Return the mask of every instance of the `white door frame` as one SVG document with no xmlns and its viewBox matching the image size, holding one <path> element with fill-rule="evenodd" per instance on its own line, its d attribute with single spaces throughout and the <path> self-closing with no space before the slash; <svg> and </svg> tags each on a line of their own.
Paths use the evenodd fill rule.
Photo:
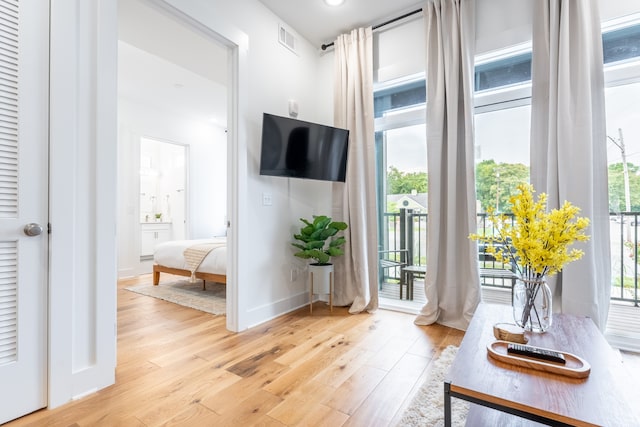
<svg viewBox="0 0 640 427">
<path fill-rule="evenodd" d="M 50 144 L 49 215 L 51 226 L 49 284 L 49 407 L 53 408 L 78 397 L 113 384 L 115 380 L 116 352 L 116 290 L 114 284 L 117 280 L 116 240 L 117 110 L 117 2 L 113 0 L 66 0 L 50 2 L 50 47 L 49 140 Z"/>
<path fill-rule="evenodd" d="M 117 0 L 64 0 L 50 3 L 50 151 L 49 214 L 52 230 L 49 251 L 49 407 L 53 408 L 115 383 L 117 318 L 116 311 L 117 254 L 116 226 L 117 216 Z M 217 35 L 225 45 L 230 47 L 233 82 L 231 89 L 229 127 L 229 211 L 231 246 L 228 251 L 230 276 L 227 297 L 227 328 L 239 332 L 247 328 L 246 271 L 238 267 L 245 258 L 240 248 L 246 248 L 246 208 L 247 166 L 245 117 L 247 105 L 246 101 L 248 36 L 230 25 L 205 3 L 194 0 L 152 0 L 196 27 Z"/>
<path fill-rule="evenodd" d="M 241 248 L 247 247 L 244 243 L 247 226 L 246 216 L 247 160 L 245 113 L 246 105 L 246 85 L 248 73 L 247 69 L 248 35 L 225 22 L 224 17 L 205 8 L 199 3 L 180 0 L 151 0 L 156 4 L 184 22 L 209 34 L 229 49 L 229 68 L 228 75 L 232 78 L 229 86 L 227 129 L 227 162 L 228 166 L 227 177 L 227 216 L 228 220 L 227 233 L 228 246 L 227 251 L 227 329 L 237 332 L 248 328 L 247 314 L 247 305 L 243 283 L 247 283 L 241 265 L 243 260 Z"/>
</svg>

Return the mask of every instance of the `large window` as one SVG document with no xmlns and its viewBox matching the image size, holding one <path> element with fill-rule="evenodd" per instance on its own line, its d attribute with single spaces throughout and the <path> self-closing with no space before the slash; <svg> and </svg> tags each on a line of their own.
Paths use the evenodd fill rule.
<svg viewBox="0 0 640 427">
<path fill-rule="evenodd" d="M 603 30 L 603 51 L 606 84 L 607 140 L 610 204 L 611 212 L 626 213 L 613 217 L 611 234 L 614 271 L 614 287 L 619 286 L 619 299 L 637 299 L 638 290 L 640 215 L 640 108 L 637 101 L 640 97 L 640 23 L 636 22 L 620 22 Z M 376 88 L 375 101 L 380 251 L 404 249 L 408 240 L 413 258 L 405 261 L 410 264 L 424 265 L 426 261 L 426 219 L 428 212 L 426 188 L 428 180 L 425 119 L 425 88 L 424 75 Z M 523 45 L 476 58 L 475 77 L 475 144 L 477 211 L 481 215 L 491 208 L 503 213 L 509 213 L 508 201 L 519 183 L 530 182 L 531 45 Z M 399 281 L 398 270 L 384 270 L 383 281 Z M 623 289 L 621 283 L 635 288 L 635 297 Z M 413 215 L 400 221 L 400 213 L 408 210 Z M 409 237 L 406 232 L 417 227 L 419 233 Z"/>
</svg>

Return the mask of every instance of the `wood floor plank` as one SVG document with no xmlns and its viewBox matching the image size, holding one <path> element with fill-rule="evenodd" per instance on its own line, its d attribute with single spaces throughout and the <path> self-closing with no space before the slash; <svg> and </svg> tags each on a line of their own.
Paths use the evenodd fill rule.
<svg viewBox="0 0 640 427">
<path fill-rule="evenodd" d="M 110 387 L 100 392 L 104 400 L 110 403 L 108 409 L 100 406 L 94 408 L 82 417 L 75 420 L 82 426 L 92 426 L 105 416 L 111 414 L 131 414 L 136 415 L 160 401 L 164 401 L 165 405 L 170 405 L 177 401 L 182 402 L 183 396 L 189 390 L 188 386 L 194 380 L 190 376 L 194 370 L 200 372 L 200 368 L 206 367 L 206 361 L 195 358 L 181 366 L 173 366 L 155 371 L 151 375 L 141 377 L 135 382 L 127 382 L 120 387 Z"/>
<path fill-rule="evenodd" d="M 344 413 L 352 415 L 361 404 L 367 399 L 369 395 L 383 379 L 387 373 L 387 371 L 377 368 L 364 365 L 359 369 L 346 381 L 339 387 L 333 395 L 329 396 L 324 402 L 327 406 Z"/>
<path fill-rule="evenodd" d="M 284 425 L 266 414 L 283 400 L 279 397 L 260 389 L 245 389 L 245 398 L 236 405 L 233 411 L 228 411 L 220 417 L 218 425 L 225 426 L 255 426 L 259 425 L 284 426 Z"/>
<path fill-rule="evenodd" d="M 377 351 L 374 356 L 367 361 L 367 365 L 380 368 L 386 371 L 390 371 L 397 364 L 413 345 L 416 339 L 399 336 L 395 336 L 390 339 L 381 351 Z"/>
<path fill-rule="evenodd" d="M 417 378 L 419 378 L 432 360 L 421 356 L 406 353 L 401 359 L 376 387 L 363 403 L 357 409 L 346 424 L 351 425 L 362 425 L 366 423 L 381 425 L 393 425 L 391 422 L 410 394 Z"/>
<path fill-rule="evenodd" d="M 297 425 L 303 421 L 307 413 L 328 408 L 320 402 L 327 396 L 334 393 L 335 389 L 327 385 L 318 382 L 310 381 L 295 390 L 291 393 L 278 405 L 271 410 L 268 415 L 286 425 Z"/>
<path fill-rule="evenodd" d="M 279 357 L 276 361 L 284 365 L 294 368 L 301 365 L 314 358 L 317 354 L 325 352 L 327 348 L 345 339 L 342 334 L 337 334 L 332 331 L 323 331 L 312 337 L 305 342 L 300 344 L 291 350 Z"/>
<path fill-rule="evenodd" d="M 348 342 L 346 341 L 338 341 L 336 344 L 326 348 L 324 352 L 318 353 L 314 358 L 307 360 L 307 363 L 291 368 L 263 388 L 273 394 L 281 397 L 285 397 L 290 394 L 296 389 L 315 376 L 317 372 L 327 367 L 334 361 L 344 352 Z"/>
<path fill-rule="evenodd" d="M 184 408 L 167 421 L 161 424 L 162 427 L 177 426 L 216 426 L 221 425 L 219 416 L 211 411 L 207 408 L 197 403 L 193 403 Z M 148 427 L 154 426 L 153 424 L 143 424 Z"/>
<path fill-rule="evenodd" d="M 152 281 L 149 275 L 118 283 L 118 350 L 116 384 L 56 409 L 39 411 L 4 425 L 10 427 L 175 426 L 270 426 L 279 427 L 302 426 L 389 426 L 395 424 L 419 387 L 425 380 L 432 362 L 448 344 L 460 344 L 464 332 L 438 325 L 416 326 L 413 315 L 381 310 L 374 313 L 349 314 L 346 307 L 334 307 L 333 314 L 323 302 L 315 302 L 312 315 L 307 306 L 241 333 L 227 332 L 225 317 L 213 315 L 124 290 L 124 287 Z M 625 365 L 637 370 L 640 356 L 625 353 Z M 171 275 L 162 275 L 161 284 L 171 281 Z"/>
<path fill-rule="evenodd" d="M 358 347 L 354 347 L 346 353 L 342 355 L 324 369 L 317 373 L 312 379 L 330 386 L 336 388 L 342 384 L 373 357 L 375 353 L 366 349 Z"/>
<path fill-rule="evenodd" d="M 289 371 L 289 368 L 275 362 L 272 361 L 261 364 L 259 369 L 249 376 L 223 389 L 216 393 L 212 393 L 202 398 L 201 403 L 218 414 L 224 415 L 231 412 L 235 412 L 242 402 L 246 399 L 248 394 L 255 390 L 261 389 L 281 376 L 285 373 Z"/>
<path fill-rule="evenodd" d="M 280 355 L 287 352 L 295 346 L 290 345 L 276 345 L 267 350 L 251 356 L 227 368 L 228 371 L 244 378 L 250 377 L 260 370 L 261 365 L 273 361 L 280 363 L 278 360 Z"/>
<path fill-rule="evenodd" d="M 185 408 L 195 405 L 199 408 L 192 408 L 190 412 L 183 414 L 187 418 L 194 416 L 200 417 L 202 413 L 214 414 L 212 410 L 201 411 L 201 400 L 211 395 L 219 392 L 241 380 L 241 378 L 225 370 L 219 369 L 214 369 L 203 373 L 196 377 L 190 377 L 188 382 L 184 383 L 173 383 L 169 388 L 171 391 L 171 399 L 159 398 L 156 402 L 145 406 L 135 412 L 137 418 L 143 422 L 146 426 L 153 426 L 162 425 L 168 420 L 175 422 L 176 414 L 182 414 Z M 181 416 L 176 419 L 182 419 Z"/>
<path fill-rule="evenodd" d="M 427 326 L 419 326 L 419 333 L 411 348 L 408 351 L 409 353 L 430 358 L 435 354 L 437 349 L 441 348 L 448 334 L 456 334 L 456 331 L 438 324 L 435 324 Z"/>
<path fill-rule="evenodd" d="M 325 405 L 316 405 L 307 411 L 303 412 L 303 416 L 299 422 L 295 424 L 291 424 L 292 426 L 309 427 L 341 427 L 349 419 L 348 415 L 329 407 Z"/>
<path fill-rule="evenodd" d="M 163 347 L 162 352 L 163 353 L 149 359 L 151 362 L 161 367 L 166 367 L 178 363 L 187 359 L 191 358 L 193 354 L 197 353 L 212 340 L 220 339 L 225 334 L 217 333 L 211 333 L 208 335 L 191 336 L 188 340 L 181 340 L 180 337 L 171 345 L 167 345 Z"/>
</svg>

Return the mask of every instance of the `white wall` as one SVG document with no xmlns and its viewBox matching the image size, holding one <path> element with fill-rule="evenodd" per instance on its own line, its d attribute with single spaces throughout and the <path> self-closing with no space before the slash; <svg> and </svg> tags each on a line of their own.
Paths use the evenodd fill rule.
<svg viewBox="0 0 640 427">
<path fill-rule="evenodd" d="M 292 283 L 290 272 L 292 268 L 300 268 L 305 264 L 293 256 L 292 235 L 300 225 L 299 218 L 317 214 L 330 213 L 331 184 L 307 180 L 260 176 L 259 169 L 261 125 L 263 112 L 288 116 L 288 99 L 297 100 L 299 107 L 299 119 L 332 124 L 334 120 L 328 120 L 326 111 L 331 108 L 326 99 L 319 99 L 316 88 L 326 77 L 318 72 L 317 65 L 318 57 L 317 48 L 298 36 L 298 55 L 294 54 L 278 43 L 277 34 L 279 19 L 255 0 L 249 10 L 234 1 L 229 18 L 249 35 L 249 82 L 248 93 L 252 95 L 248 112 L 247 145 L 248 196 L 247 205 L 249 235 L 251 238 L 247 262 L 242 268 L 247 268 L 249 281 L 238 285 L 245 286 L 250 298 L 247 302 L 247 325 L 257 324 L 308 302 L 306 275 L 300 273 L 297 280 Z M 262 206 L 262 193 L 272 194 L 273 206 Z"/>
<path fill-rule="evenodd" d="M 142 104 L 120 97 L 118 102 L 118 277 L 127 277 L 152 271 L 149 263 L 140 263 L 139 179 L 138 172 L 140 163 L 139 148 L 140 137 L 144 137 L 186 145 L 189 151 L 187 209 L 188 219 L 187 238 L 205 238 L 224 234 L 226 213 L 226 147 L 227 143 L 225 130 L 213 124 L 177 114 L 173 111 L 168 111 L 149 104 Z"/>
<path fill-rule="evenodd" d="M 238 171 L 247 170 L 242 183 L 247 188 L 234 195 L 242 209 L 238 223 L 234 224 L 239 248 L 238 283 L 229 283 L 229 287 L 238 286 L 239 329 L 260 323 L 307 303 L 306 276 L 301 273 L 295 281 L 290 280 L 291 268 L 300 268 L 300 261 L 293 256 L 292 235 L 299 222 L 298 217 L 330 212 L 331 187 L 329 183 L 259 176 L 262 116 L 264 112 L 287 116 L 289 99 L 299 102 L 299 119 L 332 124 L 329 97 L 318 98 L 317 87 L 328 77 L 317 72 L 318 54 L 317 48 L 298 36 L 297 41 L 298 51 L 294 53 L 278 43 L 278 24 L 282 22 L 257 0 L 237 2 L 194 0 L 168 0 L 169 4 L 205 25 L 219 17 L 224 17 L 224 23 L 247 35 L 246 66 L 240 91 L 245 104 L 241 108 L 240 126 L 241 144 L 247 147 L 238 157 L 246 156 L 238 167 Z M 271 194 L 272 206 L 262 206 L 263 193 Z"/>
</svg>

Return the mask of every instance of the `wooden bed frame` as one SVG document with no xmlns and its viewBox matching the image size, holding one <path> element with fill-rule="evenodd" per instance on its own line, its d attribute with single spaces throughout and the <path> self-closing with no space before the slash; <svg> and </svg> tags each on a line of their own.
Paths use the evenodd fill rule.
<svg viewBox="0 0 640 427">
<path fill-rule="evenodd" d="M 166 267 L 158 264 L 153 264 L 153 285 L 157 286 L 159 284 L 160 276 L 160 272 L 167 273 L 177 275 L 191 277 L 191 271 L 187 270 Z M 226 284 L 226 275 L 215 274 L 211 273 L 200 272 L 196 272 L 195 277 L 204 281 L 211 281 Z"/>
</svg>

